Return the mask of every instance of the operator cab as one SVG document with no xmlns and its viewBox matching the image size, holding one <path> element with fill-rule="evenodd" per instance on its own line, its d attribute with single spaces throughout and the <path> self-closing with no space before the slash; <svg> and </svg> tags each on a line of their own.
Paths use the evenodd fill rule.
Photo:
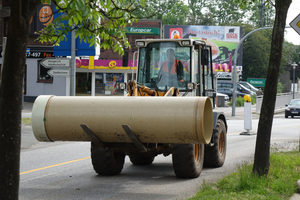
<svg viewBox="0 0 300 200">
<path fill-rule="evenodd" d="M 180 93 L 190 94 L 187 96 L 208 96 L 212 98 L 215 98 L 215 93 L 213 81 L 212 61 L 211 52 L 211 47 L 201 40 L 183 39 L 153 39 L 149 40 L 136 40 L 136 45 L 139 49 L 137 76 L 137 80 L 138 84 L 142 84 L 151 89 L 154 89 L 158 91 L 164 91 L 168 90 L 172 87 L 178 88 Z M 174 58 L 171 58 L 172 51 L 174 54 Z"/>
</svg>

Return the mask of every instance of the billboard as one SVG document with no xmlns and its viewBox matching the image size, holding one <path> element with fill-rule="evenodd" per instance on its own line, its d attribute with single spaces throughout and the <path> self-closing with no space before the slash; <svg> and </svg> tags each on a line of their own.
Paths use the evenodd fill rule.
<svg viewBox="0 0 300 200">
<path fill-rule="evenodd" d="M 236 48 L 242 36 L 243 32 L 242 27 L 232 26 L 208 26 L 186 25 L 164 25 L 164 39 L 174 39 L 174 36 L 177 35 L 181 38 L 201 39 L 206 41 L 208 45 L 212 46 L 212 51 L 213 67 L 215 72 L 231 72 L 233 63 L 231 63 L 230 54 L 233 56 Z M 238 51 L 237 66 L 242 66 L 242 44 Z"/>
</svg>

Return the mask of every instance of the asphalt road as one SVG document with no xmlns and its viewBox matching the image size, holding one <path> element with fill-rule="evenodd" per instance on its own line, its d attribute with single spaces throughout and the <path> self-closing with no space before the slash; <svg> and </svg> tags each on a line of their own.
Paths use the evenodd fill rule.
<svg viewBox="0 0 300 200">
<path fill-rule="evenodd" d="M 157 156 L 152 165 L 146 166 L 133 166 L 127 156 L 126 158 L 123 170 L 120 175 L 114 176 L 99 176 L 93 170 L 90 158 L 90 143 L 86 142 L 68 142 L 38 143 L 33 137 L 30 126 L 22 126 L 22 143 L 28 145 L 22 145 L 21 158 L 20 195 L 20 200 L 45 199 L 62 199 L 66 200 L 83 199 L 155 199 L 184 199 L 195 194 L 203 182 L 215 181 L 232 172 L 240 165 L 244 163 L 253 161 L 254 151 L 255 147 L 256 135 L 239 135 L 244 131 L 244 121 L 238 117 L 228 119 L 228 137 L 227 156 L 224 166 L 220 168 L 204 168 L 200 176 L 195 179 L 178 179 L 173 172 L 171 156 L 165 157 L 161 156 Z M 285 119 L 282 114 L 274 117 L 272 133 L 272 148 L 287 149 L 298 145 L 300 133 L 300 118 L 289 119 Z M 257 129 L 258 117 L 254 116 L 252 123 L 252 133 L 255 133 Z M 23 140 L 26 137 L 28 141 Z"/>
</svg>

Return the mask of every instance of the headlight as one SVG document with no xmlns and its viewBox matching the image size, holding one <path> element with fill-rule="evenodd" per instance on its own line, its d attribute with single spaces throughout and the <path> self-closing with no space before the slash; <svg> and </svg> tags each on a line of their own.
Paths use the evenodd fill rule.
<svg viewBox="0 0 300 200">
<path fill-rule="evenodd" d="M 137 41 L 136 44 L 137 47 L 144 47 L 145 46 L 145 42 L 141 41 Z"/>
<path fill-rule="evenodd" d="M 197 84 L 190 82 L 191 83 L 187 83 L 187 89 L 188 91 L 192 91 L 192 90 L 197 88 Z"/>
<path fill-rule="evenodd" d="M 290 108 L 286 108 L 286 111 L 290 111 Z"/>
<path fill-rule="evenodd" d="M 183 41 L 181 42 L 182 46 L 189 46 L 190 45 L 190 41 L 188 40 Z"/>
</svg>

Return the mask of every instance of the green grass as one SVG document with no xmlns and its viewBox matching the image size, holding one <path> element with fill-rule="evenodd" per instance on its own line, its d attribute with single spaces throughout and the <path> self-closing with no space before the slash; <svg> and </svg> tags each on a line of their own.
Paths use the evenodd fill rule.
<svg viewBox="0 0 300 200">
<path fill-rule="evenodd" d="M 269 172 L 267 177 L 261 177 L 253 175 L 252 172 L 253 164 L 245 164 L 239 167 L 235 173 L 229 175 L 214 183 L 203 183 L 196 196 L 189 198 L 190 199 L 234 199 L 238 200 L 259 199 L 266 199 L 275 200 L 290 199 L 293 194 L 297 192 L 296 182 L 300 179 L 300 151 L 291 151 L 289 152 L 278 152 L 270 154 L 270 165 Z"/>
<path fill-rule="evenodd" d="M 22 123 L 25 124 L 31 124 L 32 123 L 31 118 L 22 118 Z"/>
</svg>

